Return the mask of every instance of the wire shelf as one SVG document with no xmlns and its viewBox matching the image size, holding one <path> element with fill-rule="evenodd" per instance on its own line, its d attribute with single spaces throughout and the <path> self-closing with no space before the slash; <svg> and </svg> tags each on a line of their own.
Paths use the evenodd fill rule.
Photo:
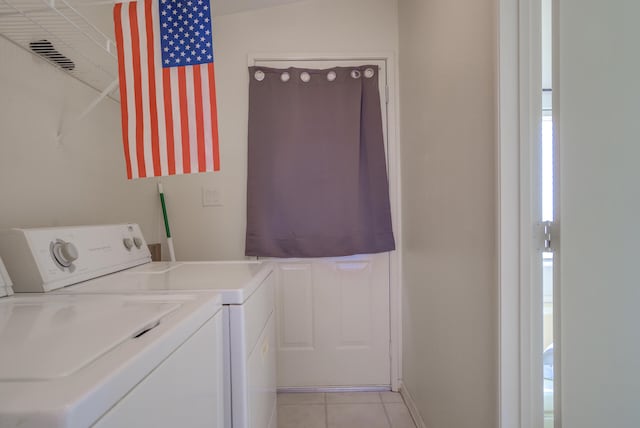
<svg viewBox="0 0 640 428">
<path fill-rule="evenodd" d="M 116 47 L 112 40 L 97 28 L 66 0 L 0 0 L 0 35 L 33 54 L 45 60 L 58 69 L 84 83 L 97 91 L 102 92 L 111 87 L 118 77 Z M 119 96 L 118 91 L 112 90 L 108 96 L 118 102 Z"/>
</svg>

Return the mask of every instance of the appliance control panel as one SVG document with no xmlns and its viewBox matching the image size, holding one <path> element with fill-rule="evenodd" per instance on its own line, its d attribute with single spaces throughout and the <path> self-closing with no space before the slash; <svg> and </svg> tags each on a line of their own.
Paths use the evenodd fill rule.
<svg viewBox="0 0 640 428">
<path fill-rule="evenodd" d="M 110 225 L 24 229 L 12 229 L 0 235 L 0 256 L 5 260 L 8 271 L 14 281 L 14 291 L 19 292 L 42 292 L 56 289 L 151 261 L 150 253 L 139 226 L 135 224 Z"/>
</svg>

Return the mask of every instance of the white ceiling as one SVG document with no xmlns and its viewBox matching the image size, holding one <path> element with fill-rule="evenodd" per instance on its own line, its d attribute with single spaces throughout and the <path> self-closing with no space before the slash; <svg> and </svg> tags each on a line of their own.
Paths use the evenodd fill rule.
<svg viewBox="0 0 640 428">
<path fill-rule="evenodd" d="M 290 3 L 304 1 L 306 0 L 211 0 L 213 15 L 216 16 L 225 15 L 245 11 L 270 7 Z M 81 7 L 83 10 L 87 7 L 109 7 L 118 0 L 66 0 L 72 5 Z M 129 1 L 127 0 L 119 0 L 122 1 Z"/>
<path fill-rule="evenodd" d="M 65 0 L 89 20 L 93 24 L 113 40 L 113 19 L 112 15 L 113 5 L 117 0 Z M 220 16 L 252 10 L 305 1 L 308 0 L 210 0 L 214 16 Z M 118 0 L 121 1 L 130 1 L 128 0 Z"/>
<path fill-rule="evenodd" d="M 249 10 L 269 7 L 289 3 L 299 2 L 305 0 L 211 0 L 213 13 L 214 16 L 221 15 L 225 15 Z"/>
</svg>

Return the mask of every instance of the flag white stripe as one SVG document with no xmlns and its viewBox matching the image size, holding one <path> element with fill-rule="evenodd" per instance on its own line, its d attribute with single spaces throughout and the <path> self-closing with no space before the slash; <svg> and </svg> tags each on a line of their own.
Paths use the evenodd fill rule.
<svg viewBox="0 0 640 428">
<path fill-rule="evenodd" d="M 211 129 L 211 106 L 209 102 L 210 98 L 209 92 L 210 90 L 210 86 L 208 70 L 208 64 L 203 64 L 198 66 L 201 70 L 202 82 L 203 115 L 204 123 L 201 125 L 204 126 L 205 146 L 205 151 L 206 171 L 213 171 L 213 143 Z"/>
<path fill-rule="evenodd" d="M 176 174 L 182 174 L 186 172 L 183 169 L 182 149 L 181 140 L 181 129 L 180 106 L 180 101 L 178 83 L 178 71 L 175 67 L 170 69 L 171 84 L 172 112 L 174 135 L 174 148 L 175 158 Z"/>
<path fill-rule="evenodd" d="M 187 109 L 188 111 L 189 141 L 188 141 L 191 163 L 191 173 L 195 173 L 198 172 L 198 156 L 197 133 L 196 109 L 195 104 L 194 81 L 193 67 L 185 67 L 186 74 Z"/>
<path fill-rule="evenodd" d="M 139 163 L 145 166 L 147 177 L 169 174 L 169 157 L 175 157 L 175 174 L 198 173 L 201 167 L 207 171 L 213 171 L 214 145 L 212 130 L 212 107 L 209 102 L 215 82 L 209 81 L 208 64 L 184 66 L 186 89 L 186 94 L 182 94 L 186 109 L 186 118 L 182 118 L 178 70 L 175 66 L 169 70 L 171 99 L 170 115 L 173 123 L 173 153 L 168 152 L 168 136 L 164 111 L 170 107 L 164 103 L 165 99 L 160 22 L 159 2 L 151 2 L 151 17 L 152 31 L 147 33 L 145 0 L 139 0 L 132 3 L 125 3 L 120 8 L 122 28 L 122 76 L 127 92 L 127 100 L 121 100 L 127 108 L 127 128 L 122 130 L 129 140 L 127 155 L 131 169 L 131 178 L 141 178 Z M 155 93 L 151 94 L 152 87 L 149 68 L 147 42 L 149 37 L 153 38 L 153 56 Z M 136 12 L 136 23 L 138 30 L 139 46 L 132 46 L 132 24 L 129 17 L 130 7 L 134 7 Z M 154 142 L 152 137 L 156 131 L 158 138 L 159 171 L 154 170 Z M 204 137 L 204 165 L 199 165 L 198 130 Z M 183 161 L 183 147 L 188 147 L 191 169 L 185 171 Z M 193 67 L 200 67 L 201 87 L 195 87 Z M 140 70 L 134 70 L 134 49 L 139 56 Z M 157 130 L 152 128 L 153 124 L 151 114 L 157 108 Z M 140 72 L 140 91 L 136 93 L 136 80 L 134 76 Z M 183 120 L 189 129 L 183 140 L 182 126 Z M 196 94 L 202 95 L 202 106 L 196 106 Z M 197 110 L 201 108 L 202 120 L 198 121 Z M 142 110 L 140 115 L 136 108 L 137 103 L 141 103 Z M 155 96 L 155 105 L 151 105 L 152 96 Z M 141 134 L 142 141 L 138 142 L 138 133 Z"/>
<path fill-rule="evenodd" d="M 127 4 L 123 4 L 121 9 L 122 17 L 123 42 L 124 46 L 123 52 L 125 77 L 127 92 L 127 100 L 121 100 L 121 102 L 126 102 L 128 111 L 128 128 L 126 131 L 129 138 L 129 155 L 132 173 L 132 178 L 139 178 L 138 166 L 136 152 L 136 136 L 135 103 L 133 69 L 132 44 L 128 6 Z"/>
<path fill-rule="evenodd" d="M 139 36 L 141 88 L 142 103 L 143 141 L 144 162 L 147 177 L 154 176 L 153 158 L 152 151 L 151 124 L 148 61 L 145 6 L 145 2 L 142 0 L 137 2 L 136 1 Z"/>
<path fill-rule="evenodd" d="M 156 101 L 158 113 L 158 132 L 159 148 L 161 171 L 161 175 L 169 175 L 169 170 L 168 165 L 166 125 L 165 118 L 164 93 L 163 80 L 162 55 L 159 39 L 159 31 L 154 41 L 154 58 L 155 72 L 156 94 Z M 152 23 L 154 32 L 158 31 L 160 24 L 158 7 L 154 4 L 152 7 Z"/>
</svg>

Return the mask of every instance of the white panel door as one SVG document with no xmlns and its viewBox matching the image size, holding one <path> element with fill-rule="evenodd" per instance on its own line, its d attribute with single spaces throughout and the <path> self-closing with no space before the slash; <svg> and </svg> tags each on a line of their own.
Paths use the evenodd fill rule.
<svg viewBox="0 0 640 428">
<path fill-rule="evenodd" d="M 279 279 L 277 290 L 278 352 L 278 387 L 388 386 L 390 381 L 389 338 L 389 283 L 387 254 L 378 254 L 329 259 L 295 260 L 278 262 Z"/>
<path fill-rule="evenodd" d="M 369 386 L 387 386 L 391 385 L 390 372 L 390 358 L 389 253 L 320 259 L 278 259 L 278 278 L 276 306 L 278 333 L 278 388 L 295 388 Z M 387 77 L 385 60 L 290 60 L 265 61 L 259 60 L 256 65 L 279 68 L 302 67 L 319 69 L 337 66 L 378 65 L 385 148 L 387 143 L 386 85 Z"/>
</svg>

